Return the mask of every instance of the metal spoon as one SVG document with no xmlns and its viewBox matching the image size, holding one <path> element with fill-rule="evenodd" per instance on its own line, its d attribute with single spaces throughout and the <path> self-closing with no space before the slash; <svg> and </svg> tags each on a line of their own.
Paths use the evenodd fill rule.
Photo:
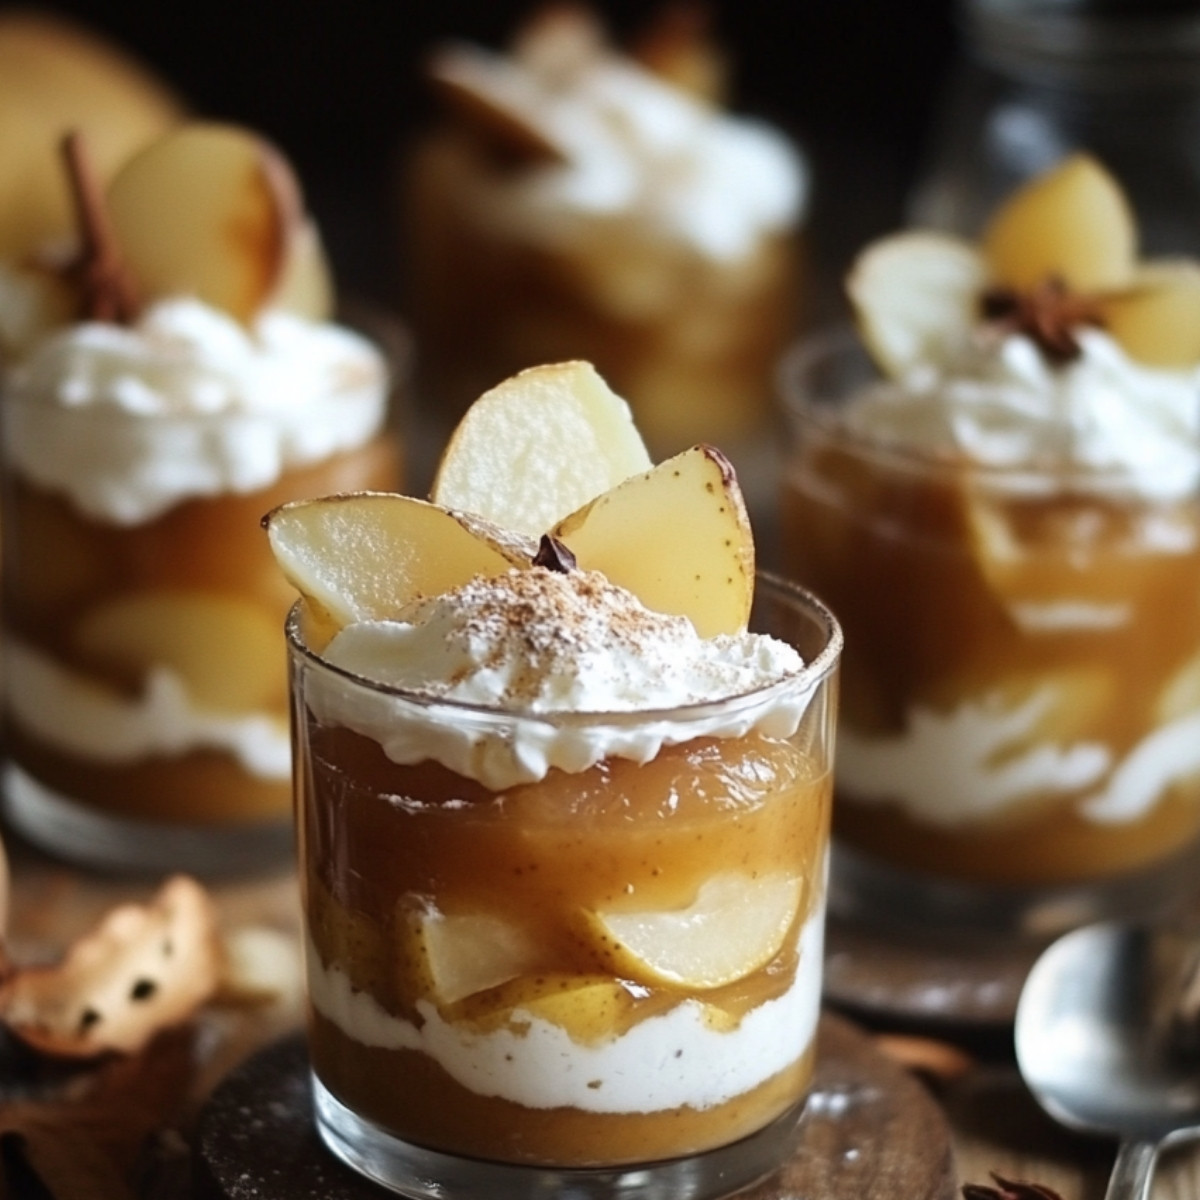
<svg viewBox="0 0 1200 1200">
<path fill-rule="evenodd" d="M 1038 958 L 1023 987 L 1015 1016 L 1015 1042 L 1018 1067 L 1034 1096 L 1051 1117 L 1074 1129 L 1121 1138 L 1105 1200 L 1145 1200 L 1161 1147 L 1200 1135 L 1200 1018 L 1190 1013 L 1200 943 L 1176 930 L 1159 930 L 1108 923 L 1083 927 L 1057 940 Z"/>
</svg>

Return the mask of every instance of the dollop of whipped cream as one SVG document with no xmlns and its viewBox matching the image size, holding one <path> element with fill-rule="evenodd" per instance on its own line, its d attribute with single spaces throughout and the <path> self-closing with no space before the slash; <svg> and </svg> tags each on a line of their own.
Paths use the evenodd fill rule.
<svg viewBox="0 0 1200 1200">
<path fill-rule="evenodd" d="M 1073 486 L 1087 487 L 1086 473 L 1094 473 L 1097 488 L 1168 499 L 1193 493 L 1200 479 L 1200 368 L 1174 370 L 1144 366 L 1132 360 L 1112 337 L 1097 328 L 1078 329 L 1079 357 L 1059 366 L 1048 361 L 1031 339 L 1018 333 L 1000 338 L 975 336 L 944 364 L 922 364 L 901 381 L 868 388 L 846 411 L 851 429 L 872 439 L 969 460 L 988 467 L 1038 472 L 1047 490 L 1058 489 L 1063 473 L 1071 473 Z"/>
<path fill-rule="evenodd" d="M 272 484 L 287 468 L 307 464 L 365 443 L 386 419 L 387 371 L 381 355 L 368 341 L 348 329 L 279 311 L 265 311 L 249 329 L 219 310 L 192 298 L 174 298 L 150 305 L 134 326 L 88 321 L 58 329 L 41 340 L 10 371 L 5 384 L 10 405 L 7 454 L 18 469 L 40 486 L 67 493 L 83 512 L 114 523 L 133 524 L 151 519 L 185 498 L 254 490 Z M 63 411 L 95 415 L 89 423 L 61 420 Z"/>
<path fill-rule="evenodd" d="M 804 161 L 783 135 L 762 121 L 729 115 L 683 92 L 626 57 L 603 49 L 550 65 L 536 52 L 507 58 L 474 47 L 470 51 L 508 93 L 523 98 L 523 110 L 537 114 L 538 125 L 563 152 L 566 162 L 537 164 L 519 172 L 491 173 L 481 182 L 477 205 L 482 218 L 505 225 L 514 235 L 569 247 L 593 221 L 610 232 L 613 217 L 649 241 L 679 242 L 714 260 L 738 260 L 755 252 L 763 236 L 788 230 L 798 224 L 807 203 L 808 177 Z"/>
<path fill-rule="evenodd" d="M 556 572 L 537 567 L 477 581 L 416 604 L 397 621 L 364 621 L 342 628 L 322 654 L 333 666 L 409 696 L 357 687 L 332 675 L 311 677 L 308 700 L 319 721 L 345 726 L 377 741 L 395 762 L 414 763 L 430 758 L 495 790 L 540 778 L 552 767 L 579 772 L 612 755 L 648 762 L 664 746 L 703 736 L 741 736 L 753 729 L 781 738 L 793 733 L 816 685 L 803 674 L 804 661 L 791 646 L 765 635 L 747 633 L 701 639 L 688 619 L 649 611 L 632 594 L 593 571 Z M 473 708 L 439 707 L 439 700 Z"/>
</svg>

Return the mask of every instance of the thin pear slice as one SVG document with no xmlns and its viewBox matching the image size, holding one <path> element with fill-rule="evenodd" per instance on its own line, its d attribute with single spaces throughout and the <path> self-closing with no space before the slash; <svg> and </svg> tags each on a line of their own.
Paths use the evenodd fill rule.
<svg viewBox="0 0 1200 1200">
<path fill-rule="evenodd" d="M 279 654 L 279 627 L 277 614 L 233 595 L 199 591 L 144 591 L 117 597 L 89 610 L 73 629 L 73 642 L 80 655 L 135 687 L 156 667 L 167 667 L 183 680 L 192 701 L 199 707 L 216 712 L 248 712 L 281 704 L 286 694 L 285 670 Z"/>
<path fill-rule="evenodd" d="M 194 296 L 244 322 L 250 321 L 276 292 L 286 274 L 294 240 L 304 221 L 299 187 L 285 158 L 259 135 L 232 125 L 196 121 L 179 127 L 132 157 L 119 171 L 108 189 L 108 206 L 117 241 L 145 301 L 182 294 Z"/>
<path fill-rule="evenodd" d="M 1186 368 L 1200 362 L 1200 266 L 1184 261 L 1145 262 L 1138 270 L 1129 289 L 1100 298 L 1097 303 L 1107 330 L 1134 359 L 1151 366 L 1165 368 Z"/>
<path fill-rule="evenodd" d="M 1137 228 L 1129 203 L 1117 182 L 1093 157 L 1079 153 L 1023 186 L 1006 201 L 985 229 L 982 242 L 984 256 L 996 281 L 1023 291 L 1054 277 L 1061 279 L 1072 292 L 1089 293 L 1121 287 L 1130 282 L 1136 259 Z"/>
<path fill-rule="evenodd" d="M 651 460 L 625 401 L 612 392 L 590 363 L 574 361 L 528 368 L 476 399 L 455 429 L 440 461 L 430 499 L 444 507 L 477 513 L 495 524 L 518 533 L 538 537 L 565 516 L 627 478 L 651 467 Z"/>
<path fill-rule="evenodd" d="M 650 985 L 671 985 L 704 991 L 730 984 L 761 968 L 779 953 L 796 918 L 802 889 L 799 875 L 778 871 L 753 876 L 736 872 L 721 873 L 705 881 L 691 905 L 677 910 L 588 912 L 584 918 L 585 936 L 598 958 L 618 977 Z"/>
<path fill-rule="evenodd" d="M 499 547 L 479 535 L 477 519 L 469 529 L 454 514 L 434 504 L 394 493 L 357 492 L 287 503 L 272 510 L 263 520 L 274 556 L 285 576 L 317 613 L 336 629 L 357 620 L 394 618 L 413 600 L 442 594 L 477 577 L 492 577 L 508 571 L 513 563 Z"/>
<path fill-rule="evenodd" d="M 491 913 L 444 914 L 428 906 L 414 906 L 401 913 L 399 923 L 401 984 L 420 998 L 425 996 L 439 1005 L 454 1004 L 470 996 L 498 986 L 536 969 L 543 956 L 537 943 L 526 931 Z"/>
<path fill-rule="evenodd" d="M 967 339 L 978 318 L 978 300 L 987 283 L 987 266 L 976 248 L 960 238 L 935 233 L 917 232 L 894 235 L 871 244 L 856 260 L 846 283 L 863 340 L 880 369 L 894 378 L 902 378 L 917 365 L 944 363 Z"/>
<path fill-rule="evenodd" d="M 748 624 L 754 588 L 754 542 L 749 520 L 733 467 L 721 451 L 699 444 L 600 495 L 558 523 L 551 532 L 574 553 L 580 568 L 598 570 L 614 583 L 634 593 L 650 610 L 688 617 L 702 637 L 743 632 Z"/>
</svg>

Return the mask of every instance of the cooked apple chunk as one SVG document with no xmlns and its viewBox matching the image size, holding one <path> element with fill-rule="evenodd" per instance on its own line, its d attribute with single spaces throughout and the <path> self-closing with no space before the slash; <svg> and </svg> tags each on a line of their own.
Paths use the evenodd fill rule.
<svg viewBox="0 0 1200 1200">
<path fill-rule="evenodd" d="M 651 460 L 625 401 L 612 392 L 591 365 L 581 361 L 530 367 L 476 399 L 455 430 L 439 463 L 430 499 L 445 507 L 477 513 L 506 529 L 538 538 L 560 519 L 632 475 L 649 469 Z"/>
<path fill-rule="evenodd" d="M 300 188 L 285 158 L 266 139 L 236 126 L 195 121 L 181 126 L 134 155 L 109 184 L 107 203 L 116 240 L 145 300 L 181 295 L 191 295 L 248 323 L 278 291 L 287 277 L 293 254 L 312 255 L 313 247 L 306 239 Z"/>
<path fill-rule="evenodd" d="M 517 1027 L 532 1020 L 540 1020 L 559 1027 L 577 1044 L 594 1045 L 623 1032 L 632 1021 L 635 1008 L 644 1015 L 649 1006 L 644 998 L 636 998 L 628 986 L 607 976 L 546 973 L 520 977 L 494 989 L 469 998 L 456 1007 L 455 1017 L 470 1021 L 485 1032 L 507 1025 Z"/>
<path fill-rule="evenodd" d="M 646 607 L 656 611 L 689 617 L 701 637 L 743 632 L 748 625 L 754 585 L 754 546 L 750 523 L 733 468 L 721 451 L 702 445 L 691 448 L 602 494 L 556 524 L 551 534 L 571 550 L 581 568 L 598 570 L 614 583 L 634 593 Z"/>
<path fill-rule="evenodd" d="M 394 618 L 409 602 L 441 594 L 478 576 L 491 577 L 511 569 L 515 552 L 500 530 L 491 541 L 480 533 L 484 523 L 473 517 L 466 524 L 441 506 L 398 494 L 359 492 L 287 503 L 269 512 L 263 520 L 275 559 L 291 584 L 299 591 L 320 621 L 335 629 L 357 620 Z"/>
<path fill-rule="evenodd" d="M 181 678 L 193 703 L 212 712 L 247 712 L 278 705 L 286 693 L 285 671 L 279 655 L 279 630 L 276 618 L 261 607 L 236 596 L 202 592 L 164 590 L 127 594 L 88 610 L 73 630 L 73 644 L 88 662 L 136 688 L 155 667 L 167 667 Z"/>
<path fill-rule="evenodd" d="M 439 1005 L 449 1005 L 502 984 L 536 968 L 543 955 L 529 934 L 502 918 L 488 913 L 445 914 L 431 908 L 413 905 L 401 912 L 399 921 L 401 988 L 417 992 L 413 999 L 427 998 Z"/>
<path fill-rule="evenodd" d="M 801 898 L 801 879 L 795 874 L 777 871 L 752 876 L 730 871 L 714 876 L 702 885 L 692 904 L 679 910 L 590 912 L 583 914 L 583 936 L 600 961 L 620 978 L 652 985 L 670 984 L 692 989 L 713 989 L 729 984 L 759 969 L 778 954 L 794 924 Z"/>
</svg>

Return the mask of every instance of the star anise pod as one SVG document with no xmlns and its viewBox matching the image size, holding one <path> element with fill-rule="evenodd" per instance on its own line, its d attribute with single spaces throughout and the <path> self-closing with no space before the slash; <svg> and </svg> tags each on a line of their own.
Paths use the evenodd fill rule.
<svg viewBox="0 0 1200 1200">
<path fill-rule="evenodd" d="M 64 136 L 61 148 L 66 168 L 80 241 L 78 256 L 64 268 L 65 276 L 79 285 L 81 293 L 80 314 L 82 318 L 125 324 L 137 315 L 139 300 L 134 280 L 121 256 L 104 202 L 102 190 L 82 136 L 75 130 Z"/>
<path fill-rule="evenodd" d="M 543 534 L 540 540 L 538 551 L 532 561 L 533 565 L 544 567 L 552 571 L 565 574 L 577 569 L 576 556 L 565 544 L 548 534 Z"/>
<path fill-rule="evenodd" d="M 961 1190 L 964 1200 L 1062 1200 L 1060 1194 L 1045 1185 L 1027 1181 L 1010 1180 L 995 1172 L 989 1172 L 995 1186 L 968 1183 L 963 1185 Z"/>
<path fill-rule="evenodd" d="M 1021 291 L 1008 287 L 993 287 L 984 292 L 980 299 L 980 310 L 985 323 L 1005 333 L 1021 333 L 1031 338 L 1051 361 L 1061 365 L 1077 357 L 1081 350 L 1075 333 L 1081 325 L 1104 326 L 1103 315 L 1094 297 L 1071 292 L 1061 278 L 1051 276 L 1031 289 Z"/>
</svg>

